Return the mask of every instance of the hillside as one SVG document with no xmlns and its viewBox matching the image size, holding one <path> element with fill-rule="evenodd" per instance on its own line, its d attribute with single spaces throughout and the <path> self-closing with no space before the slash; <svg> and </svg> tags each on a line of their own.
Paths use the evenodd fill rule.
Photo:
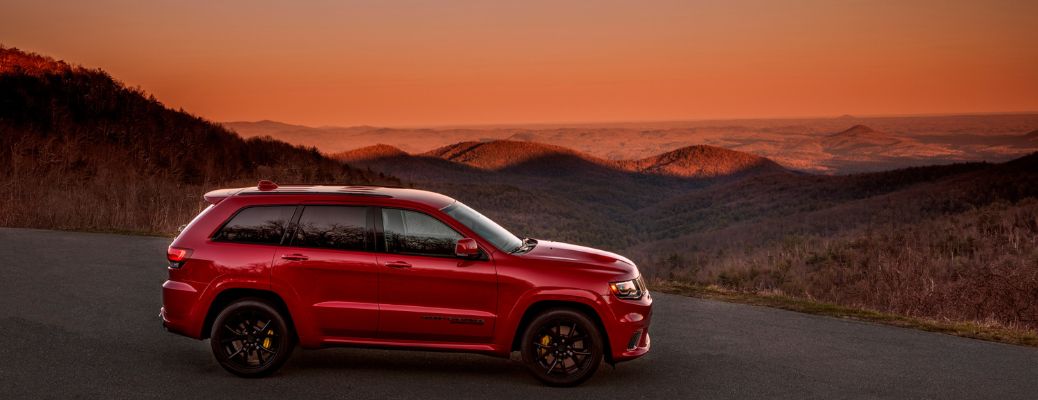
<svg viewBox="0 0 1038 400">
<path fill-rule="evenodd" d="M 331 157 L 348 164 L 385 172 L 406 181 L 413 182 L 424 182 L 457 179 L 464 181 L 474 180 L 488 172 L 480 169 L 430 156 L 413 155 L 393 146 L 378 144 L 331 155 Z"/>
<path fill-rule="evenodd" d="M 409 154 L 400 149 L 393 146 L 382 144 L 376 144 L 376 145 L 360 148 L 338 154 L 338 158 L 342 160 L 346 160 L 367 161 L 380 158 L 404 156 Z"/>
<path fill-rule="evenodd" d="M 1038 287 L 1038 153 L 1003 164 L 971 164 L 916 168 L 882 173 L 826 178 L 791 176 L 785 181 L 746 181 L 676 198 L 640 214 L 649 226 L 669 227 L 628 252 L 639 259 L 654 259 L 655 274 L 743 290 L 778 293 L 929 318 L 980 321 L 1030 329 L 1038 328 L 1038 305 L 1032 298 Z"/>
<path fill-rule="evenodd" d="M 0 48 L 0 149 L 0 169 L 6 172 L 0 176 L 0 225 L 73 229 L 170 232 L 188 221 L 199 210 L 201 193 L 214 187 L 253 184 L 259 179 L 304 182 L 399 183 L 396 178 L 351 168 L 314 150 L 271 139 L 256 138 L 245 140 L 221 126 L 183 112 L 171 110 L 141 90 L 127 87 L 101 70 L 85 68 L 11 48 Z"/>
<path fill-rule="evenodd" d="M 534 163 L 550 164 L 544 169 L 559 168 L 579 168 L 586 164 L 610 165 L 613 163 L 558 146 L 539 143 L 502 140 L 484 142 L 477 142 L 473 141 L 457 143 L 432 150 L 421 155 L 435 157 L 449 161 L 487 170 L 502 170 L 510 168 L 515 168 Z"/>
<path fill-rule="evenodd" d="M 759 173 L 782 173 L 786 170 L 778 164 L 766 158 L 747 153 L 711 146 L 699 145 L 686 147 L 648 158 L 632 161 L 621 161 L 620 164 L 626 169 L 646 173 L 687 178 L 707 178 L 726 177 Z"/>
<path fill-rule="evenodd" d="M 900 143 L 899 139 L 888 134 L 877 131 L 865 125 L 856 125 L 846 130 L 829 135 L 825 137 L 821 140 L 822 146 L 832 151 L 852 151 L 875 146 L 894 146 Z"/>
</svg>

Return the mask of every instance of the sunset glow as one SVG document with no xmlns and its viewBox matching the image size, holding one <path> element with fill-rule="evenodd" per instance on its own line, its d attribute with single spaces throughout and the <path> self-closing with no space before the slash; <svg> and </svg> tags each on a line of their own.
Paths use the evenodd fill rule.
<svg viewBox="0 0 1038 400">
<path fill-rule="evenodd" d="M 835 1 L 485 2 L 348 2 L 74 1 L 50 2 L 4 0 L 0 6 L 0 43 L 104 69 L 131 86 L 139 86 L 168 105 L 217 121 L 269 119 L 308 125 L 425 125 L 859 115 L 1038 111 L 1038 29 L 1033 28 L 1038 1 Z"/>
</svg>

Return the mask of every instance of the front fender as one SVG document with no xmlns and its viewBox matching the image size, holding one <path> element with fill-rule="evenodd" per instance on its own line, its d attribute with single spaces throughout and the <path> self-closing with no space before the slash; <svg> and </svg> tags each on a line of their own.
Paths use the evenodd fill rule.
<svg viewBox="0 0 1038 400">
<path fill-rule="evenodd" d="M 506 311 L 505 323 L 499 324 L 497 330 L 495 348 L 499 349 L 500 355 L 507 356 L 511 351 L 514 338 L 521 333 L 517 331 L 525 313 L 535 304 L 547 301 L 581 304 L 590 308 L 596 313 L 599 320 L 604 320 L 608 315 L 607 305 L 600 295 L 589 290 L 570 288 L 534 288 L 521 295 L 510 309 Z"/>
</svg>

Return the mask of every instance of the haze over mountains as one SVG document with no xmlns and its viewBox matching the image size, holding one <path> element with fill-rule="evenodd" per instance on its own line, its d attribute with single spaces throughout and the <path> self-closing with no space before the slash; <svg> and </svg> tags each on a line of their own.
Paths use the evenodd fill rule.
<svg viewBox="0 0 1038 400">
<path fill-rule="evenodd" d="M 505 140 L 558 144 L 600 158 L 614 160 L 639 159 L 694 145 L 708 145 L 746 152 L 772 159 L 787 168 L 814 173 L 835 174 L 886 170 L 903 167 L 971 161 L 1001 162 L 1038 150 L 1038 139 L 1028 135 L 1038 127 L 1038 114 L 858 118 L 851 116 L 835 118 L 626 123 L 428 128 L 334 127 L 313 128 L 270 121 L 223 123 L 245 137 L 269 136 L 293 143 L 317 147 L 323 152 L 332 154 L 378 144 L 388 144 L 407 152 L 416 154 L 459 142 Z"/>
</svg>

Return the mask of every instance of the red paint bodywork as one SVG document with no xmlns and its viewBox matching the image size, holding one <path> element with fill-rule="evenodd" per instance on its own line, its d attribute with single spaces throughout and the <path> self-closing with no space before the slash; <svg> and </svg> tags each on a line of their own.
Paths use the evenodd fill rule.
<svg viewBox="0 0 1038 400">
<path fill-rule="evenodd" d="M 616 362 L 637 358 L 648 351 L 652 300 L 647 292 L 638 300 L 622 300 L 611 294 L 608 283 L 639 278 L 638 268 L 629 260 L 616 254 L 586 247 L 541 240 L 531 251 L 517 255 L 500 250 L 440 210 L 455 201 L 443 195 L 419 190 L 369 187 L 286 186 L 276 189 L 224 189 L 207 193 L 205 199 L 213 204 L 196 217 L 170 245 L 192 251 L 179 268 L 169 268 L 169 280 L 163 284 L 163 306 L 160 313 L 167 330 L 198 339 L 207 338 L 206 324 L 218 295 L 237 289 L 276 296 L 284 305 L 304 349 L 338 345 L 378 346 L 474 352 L 508 357 L 528 310 L 557 305 L 576 307 L 595 314 L 608 338 L 607 361 Z M 483 259 L 415 256 L 386 253 L 216 242 L 209 238 L 242 207 L 258 205 L 333 204 L 402 208 L 424 212 L 442 221 L 476 243 L 487 256 Z M 392 268 L 387 265 L 401 261 L 411 264 L 411 268 Z M 303 254 L 307 260 L 283 259 Z M 369 195 L 343 195 L 344 191 Z"/>
</svg>

